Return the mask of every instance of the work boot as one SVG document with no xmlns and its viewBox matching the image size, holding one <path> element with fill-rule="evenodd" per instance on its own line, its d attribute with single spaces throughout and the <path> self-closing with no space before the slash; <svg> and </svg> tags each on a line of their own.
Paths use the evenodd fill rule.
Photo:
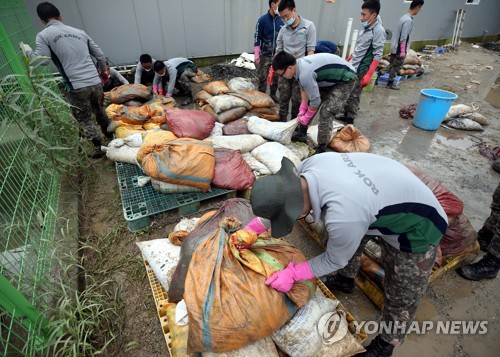
<svg viewBox="0 0 500 357">
<path fill-rule="evenodd" d="M 327 289 L 341 291 L 349 294 L 353 292 L 354 286 L 354 278 L 352 278 L 346 277 L 338 273 L 336 275 L 332 276 L 333 275 L 328 276 L 324 284 L 329 288 Z"/>
<path fill-rule="evenodd" d="M 393 350 L 394 350 L 394 346 L 387 342 L 383 340 L 380 336 L 376 336 L 374 340 L 366 347 L 366 351 L 360 354 L 357 354 L 357 356 L 370 357 L 387 357 L 392 356 Z"/>
<path fill-rule="evenodd" d="M 483 227 L 478 231 L 477 238 L 478 242 L 480 246 L 480 250 L 484 251 L 482 252 L 487 252 L 491 241 L 493 237 L 493 233 L 488 230 L 484 227 Z"/>
<path fill-rule="evenodd" d="M 279 103 L 279 99 L 277 98 L 276 93 L 271 93 L 270 96 L 272 100 L 276 103 Z"/>
<path fill-rule="evenodd" d="M 500 158 L 499 158 L 495 160 L 492 165 L 493 170 L 499 173 L 500 173 Z"/>
<path fill-rule="evenodd" d="M 306 143 L 307 141 L 307 126 L 300 124 L 299 124 L 295 130 L 292 136 L 292 141 L 298 141 Z"/>
<path fill-rule="evenodd" d="M 318 145 L 318 146 L 315 151 L 313 155 L 314 155 L 326 152 L 326 145 Z"/>
<path fill-rule="evenodd" d="M 191 104 L 193 102 L 193 98 L 191 97 L 189 97 L 181 103 L 181 106 L 185 106 Z"/>
<path fill-rule="evenodd" d="M 458 274 L 467 279 L 477 281 L 485 279 L 492 279 L 496 277 L 500 268 L 500 260 L 488 252 L 481 260 L 473 264 L 468 265 L 457 269 Z"/>
<path fill-rule="evenodd" d="M 396 84 L 395 84 L 392 82 L 388 82 L 387 84 L 387 88 L 395 90 L 400 90 L 400 87 Z"/>
<path fill-rule="evenodd" d="M 105 156 L 106 154 L 106 152 L 101 149 L 96 147 L 94 151 L 90 156 L 91 159 L 99 159 Z"/>
</svg>

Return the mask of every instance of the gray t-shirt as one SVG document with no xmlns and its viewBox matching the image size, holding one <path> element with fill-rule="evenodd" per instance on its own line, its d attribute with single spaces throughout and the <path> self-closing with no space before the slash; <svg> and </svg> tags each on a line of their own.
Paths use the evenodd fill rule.
<svg viewBox="0 0 500 357">
<path fill-rule="evenodd" d="M 392 41 L 391 54 L 400 54 L 400 46 L 402 42 L 406 43 L 407 49 L 409 45 L 409 41 L 413 26 L 413 17 L 407 13 L 401 17 L 398 23 L 397 28 Z"/>
<path fill-rule="evenodd" d="M 287 26 L 283 26 L 278 34 L 276 52 L 277 53 L 283 50 L 288 53 L 292 54 L 296 59 L 306 56 L 308 51 L 315 51 L 316 43 L 316 29 L 313 22 L 300 17 L 300 23 L 294 28 Z"/>
</svg>

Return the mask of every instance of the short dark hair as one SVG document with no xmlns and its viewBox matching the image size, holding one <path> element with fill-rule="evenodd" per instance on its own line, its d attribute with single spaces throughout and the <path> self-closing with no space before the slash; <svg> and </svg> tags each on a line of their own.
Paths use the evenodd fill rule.
<svg viewBox="0 0 500 357">
<path fill-rule="evenodd" d="M 294 0 L 282 0 L 279 5 L 278 10 L 280 12 L 286 9 L 289 9 L 291 12 L 296 6 Z"/>
<path fill-rule="evenodd" d="M 269 7 L 270 9 L 271 7 L 271 5 L 279 1 L 280 0 L 270 0 L 268 1 Z"/>
<path fill-rule="evenodd" d="M 37 14 L 41 20 L 46 21 L 47 21 L 52 18 L 56 18 L 60 17 L 60 13 L 57 7 L 52 4 L 52 3 L 47 2 L 43 2 L 37 5 Z"/>
<path fill-rule="evenodd" d="M 141 64 L 146 63 L 152 63 L 152 57 L 148 54 L 143 54 L 141 55 L 139 60 Z"/>
<path fill-rule="evenodd" d="M 165 66 L 164 62 L 157 60 L 156 62 L 155 60 L 153 67 L 155 72 L 157 72 L 166 67 L 166 64 Z"/>
<path fill-rule="evenodd" d="M 410 9 L 413 9 L 419 6 L 423 6 L 424 4 L 424 0 L 413 0 L 410 5 Z"/>
<path fill-rule="evenodd" d="M 277 54 L 276 54 L 272 62 L 272 65 L 275 70 L 284 70 L 290 66 L 296 64 L 296 60 L 294 56 L 284 51 L 281 51 Z"/>
<path fill-rule="evenodd" d="M 380 2 L 377 0 L 368 0 L 363 3 L 361 8 L 369 10 L 372 14 L 375 13 L 379 14 L 381 5 L 380 6 Z"/>
</svg>

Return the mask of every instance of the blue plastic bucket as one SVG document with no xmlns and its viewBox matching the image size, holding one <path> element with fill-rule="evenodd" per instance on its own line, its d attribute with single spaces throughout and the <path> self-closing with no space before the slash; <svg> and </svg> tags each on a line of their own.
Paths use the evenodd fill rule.
<svg viewBox="0 0 500 357">
<path fill-rule="evenodd" d="M 420 98 L 417 107 L 413 122 L 413 125 L 424 130 L 437 130 L 445 117 L 453 102 L 458 96 L 454 93 L 438 89 L 422 89 Z"/>
</svg>

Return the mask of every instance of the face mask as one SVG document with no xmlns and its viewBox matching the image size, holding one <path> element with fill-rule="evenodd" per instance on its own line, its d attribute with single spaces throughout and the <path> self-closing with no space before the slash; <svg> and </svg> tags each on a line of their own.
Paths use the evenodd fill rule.
<svg viewBox="0 0 500 357">
<path fill-rule="evenodd" d="M 369 22 L 367 21 L 363 22 L 361 24 L 364 28 L 368 28 L 369 26 Z"/>
<path fill-rule="evenodd" d="M 164 73 L 159 75 L 160 77 L 164 77 L 166 73 L 167 72 Z"/>
<path fill-rule="evenodd" d="M 294 17 L 293 17 L 288 20 L 289 21 L 284 22 L 285 26 L 289 26 L 288 27 L 292 25 L 294 23 L 295 19 Z"/>
<path fill-rule="evenodd" d="M 148 72 L 151 71 L 152 67 L 151 67 L 148 69 L 147 69 L 143 67 L 144 70 Z"/>
<path fill-rule="evenodd" d="M 274 11 L 275 15 L 279 16 L 279 12 L 276 8 Z"/>
</svg>

